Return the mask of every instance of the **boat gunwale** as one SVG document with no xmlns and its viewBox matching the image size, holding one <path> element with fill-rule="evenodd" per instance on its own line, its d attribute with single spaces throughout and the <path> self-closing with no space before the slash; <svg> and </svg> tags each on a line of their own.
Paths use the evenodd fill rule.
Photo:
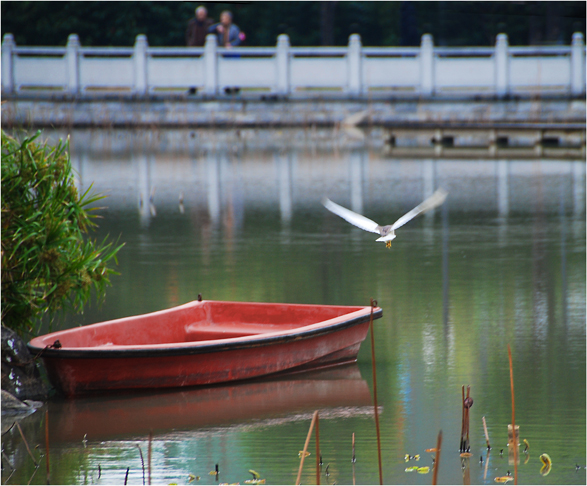
<svg viewBox="0 0 587 486">
<path fill-rule="evenodd" d="M 84 359 L 148 358 L 182 356 L 239 350 L 286 343 L 308 339 L 346 329 L 370 320 L 371 308 L 363 306 L 361 309 L 336 317 L 285 331 L 278 331 L 247 336 L 206 341 L 194 341 L 181 343 L 157 344 L 135 345 L 113 345 L 107 348 L 101 347 L 52 348 L 47 346 L 40 347 L 30 343 L 35 340 L 48 335 L 36 337 L 26 345 L 31 352 L 38 354 L 43 358 Z M 378 307 L 373 307 L 373 319 L 382 318 L 382 309 Z M 350 319 L 344 319 L 344 317 L 361 311 L 361 314 Z M 311 306 L 307 304 L 284 304 L 293 305 Z M 56 334 L 69 331 L 68 330 L 54 332 Z M 326 306 L 330 307 L 345 307 L 343 306 Z"/>
</svg>

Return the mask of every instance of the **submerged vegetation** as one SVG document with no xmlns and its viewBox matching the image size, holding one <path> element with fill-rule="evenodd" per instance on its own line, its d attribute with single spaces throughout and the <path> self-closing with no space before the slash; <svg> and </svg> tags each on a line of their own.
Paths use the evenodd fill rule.
<svg viewBox="0 0 587 486">
<path fill-rule="evenodd" d="M 114 271 L 106 265 L 114 259 L 122 246 L 105 241 L 97 242 L 87 237 L 88 232 L 96 225 L 93 205 L 104 196 L 90 193 L 91 187 L 80 196 L 76 188 L 68 151 L 68 145 L 60 140 L 55 146 L 38 141 L 41 131 L 20 141 L 2 131 L 1 194 L 2 249 L 1 288 L 2 324 L 20 333 L 33 331 L 45 315 L 52 319 L 62 310 L 80 312 L 95 288 L 97 297 L 102 297 Z"/>
</svg>

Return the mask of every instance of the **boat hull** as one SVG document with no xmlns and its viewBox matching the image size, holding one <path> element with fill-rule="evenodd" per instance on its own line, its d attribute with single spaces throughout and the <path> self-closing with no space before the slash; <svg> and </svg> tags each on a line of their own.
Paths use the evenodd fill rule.
<svg viewBox="0 0 587 486">
<path fill-rule="evenodd" d="M 125 319 L 50 334 L 34 339 L 28 344 L 33 352 L 41 351 L 49 378 L 53 385 L 67 396 L 72 396 L 102 390 L 196 386 L 250 379 L 281 372 L 299 369 L 314 368 L 355 361 L 361 344 L 368 332 L 371 308 L 349 308 L 350 312 L 314 324 L 284 329 L 270 327 L 271 332 L 262 332 L 250 335 L 245 332 L 252 324 L 239 320 L 236 306 L 227 315 L 231 315 L 230 329 L 235 329 L 235 320 L 239 323 L 238 328 L 243 335 L 231 338 L 177 343 L 141 344 L 100 344 L 102 338 L 95 337 L 97 346 L 88 346 L 87 340 L 69 338 L 68 332 L 83 330 L 91 332 L 93 326 L 111 325 L 111 333 L 125 325 Z M 279 320 L 269 304 L 257 304 L 259 312 L 267 311 L 275 321 Z M 143 324 L 151 329 L 154 322 L 168 323 L 169 318 L 164 314 L 160 320 L 148 320 Z M 214 332 L 227 332 L 227 324 L 214 323 Z M 58 349 L 46 347 L 58 339 L 63 346 Z M 381 309 L 375 308 L 373 318 L 381 317 Z M 281 315 L 287 315 L 288 306 L 284 304 Z M 84 345 L 67 347 L 67 341 Z M 97 328 L 94 334 L 100 336 L 101 329 Z M 299 305 L 291 313 L 300 312 Z"/>
</svg>

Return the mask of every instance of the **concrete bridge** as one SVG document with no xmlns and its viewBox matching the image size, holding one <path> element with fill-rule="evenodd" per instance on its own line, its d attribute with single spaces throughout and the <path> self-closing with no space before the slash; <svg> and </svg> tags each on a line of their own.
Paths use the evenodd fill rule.
<svg viewBox="0 0 587 486">
<path fill-rule="evenodd" d="M 363 47 L 359 35 L 350 36 L 348 47 L 291 47 L 287 35 L 280 35 L 276 47 L 219 48 L 214 36 L 208 36 L 205 48 L 149 47 L 145 36 L 138 35 L 134 47 L 81 47 L 77 35 L 71 34 L 66 47 L 34 47 L 16 46 L 12 34 L 5 34 L 2 44 L 2 126 L 69 127 L 243 127 L 382 126 L 391 129 L 390 138 L 402 139 L 393 129 L 477 129 L 571 130 L 575 139 L 585 132 L 585 45 L 582 33 L 575 33 L 570 46 L 509 46 L 506 34 L 500 34 L 494 47 L 437 47 L 429 34 L 423 35 L 420 47 Z"/>
</svg>

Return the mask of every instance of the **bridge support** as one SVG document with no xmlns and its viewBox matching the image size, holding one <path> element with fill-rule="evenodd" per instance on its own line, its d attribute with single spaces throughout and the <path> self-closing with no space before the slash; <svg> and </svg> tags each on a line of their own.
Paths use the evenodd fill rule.
<svg viewBox="0 0 587 486">
<path fill-rule="evenodd" d="M 13 63 L 13 51 L 16 46 L 13 35 L 11 34 L 6 34 L 3 39 L 1 52 L 1 70 L 2 88 L 3 94 L 11 94 L 14 90 Z"/>
<path fill-rule="evenodd" d="M 204 57 L 205 67 L 205 86 L 204 91 L 207 96 L 215 96 L 218 91 L 217 55 L 217 37 L 213 34 L 209 34 L 206 38 Z"/>
<path fill-rule="evenodd" d="M 78 94 L 79 90 L 79 55 L 80 43 L 77 34 L 71 34 L 68 38 L 66 49 L 67 77 L 67 90 L 69 94 L 74 96 Z"/>
<path fill-rule="evenodd" d="M 147 50 L 148 46 L 147 37 L 141 33 L 136 38 L 133 57 L 134 58 L 135 78 L 135 83 L 134 90 L 135 94 L 142 96 L 146 95 L 148 91 L 147 66 Z"/>
<path fill-rule="evenodd" d="M 499 34 L 497 37 L 494 56 L 495 66 L 495 87 L 496 95 L 500 98 L 504 98 L 509 93 L 509 67 L 508 38 L 506 34 Z"/>
<path fill-rule="evenodd" d="M 585 94 L 585 48 L 584 39 L 582 33 L 578 32 L 573 34 L 571 52 L 571 94 L 574 96 L 580 96 Z"/>
<path fill-rule="evenodd" d="M 289 95 L 290 87 L 290 63 L 289 54 L 290 46 L 289 37 L 285 34 L 279 34 L 276 50 L 276 70 L 277 68 L 276 77 L 276 93 L 279 95 L 285 96 Z"/>
</svg>

